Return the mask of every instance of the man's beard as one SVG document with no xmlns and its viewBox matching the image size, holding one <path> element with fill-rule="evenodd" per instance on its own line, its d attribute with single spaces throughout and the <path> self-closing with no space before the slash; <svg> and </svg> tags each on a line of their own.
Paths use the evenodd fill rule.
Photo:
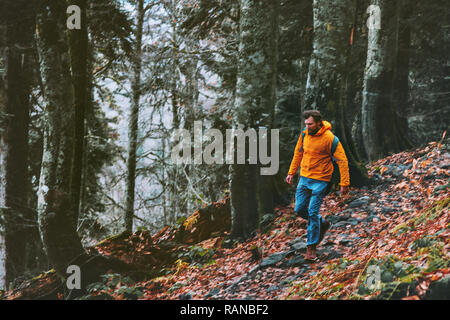
<svg viewBox="0 0 450 320">
<path fill-rule="evenodd" d="M 308 130 L 308 132 L 310 135 L 314 135 L 318 132 L 320 128 L 317 128 L 313 130 Z"/>
</svg>

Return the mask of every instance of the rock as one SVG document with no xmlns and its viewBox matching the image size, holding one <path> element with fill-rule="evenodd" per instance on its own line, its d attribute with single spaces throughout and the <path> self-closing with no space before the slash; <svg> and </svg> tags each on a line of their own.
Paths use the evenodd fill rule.
<svg viewBox="0 0 450 320">
<path fill-rule="evenodd" d="M 343 257 L 343 254 L 340 252 L 335 250 L 327 249 L 323 251 L 319 254 L 323 257 L 320 259 L 326 260 L 330 260 L 339 258 Z"/>
<path fill-rule="evenodd" d="M 403 172 L 407 169 L 413 168 L 412 167 L 412 165 L 393 164 L 391 165 L 387 165 L 388 168 L 385 173 L 391 175 L 395 177 L 399 177 L 403 175 Z"/>
<path fill-rule="evenodd" d="M 237 282 L 235 282 L 226 289 L 227 291 L 233 294 L 237 292 L 239 289 L 239 283 Z"/>
<path fill-rule="evenodd" d="M 326 217 L 326 220 L 333 224 L 338 222 L 340 219 L 340 217 L 335 215 L 330 215 Z"/>
<path fill-rule="evenodd" d="M 267 227 L 275 220 L 276 216 L 275 214 L 269 213 L 264 215 L 263 215 L 261 219 L 260 224 L 261 228 L 265 228 Z"/>
<path fill-rule="evenodd" d="M 391 212 L 395 211 L 395 209 L 390 207 L 381 207 L 381 213 L 385 215 L 390 213 Z"/>
<path fill-rule="evenodd" d="M 429 300 L 450 300 L 450 275 L 446 275 L 445 277 L 437 281 L 431 283 L 429 287 L 429 291 L 425 295 L 424 299 Z"/>
<path fill-rule="evenodd" d="M 344 246 L 349 245 L 353 242 L 352 240 L 348 239 L 343 239 L 339 241 L 339 244 Z"/>
<path fill-rule="evenodd" d="M 360 295 L 365 295 L 370 293 L 370 290 L 363 284 L 359 286 L 358 289 L 357 293 Z"/>
<path fill-rule="evenodd" d="M 380 174 L 376 173 L 374 173 L 372 177 L 372 182 L 377 183 L 383 180 L 383 178 Z"/>
<path fill-rule="evenodd" d="M 337 216 L 337 222 L 345 221 L 349 219 L 352 216 L 349 214 L 345 214 L 343 213 Z"/>
<path fill-rule="evenodd" d="M 417 293 L 416 288 L 418 284 L 416 280 L 409 282 L 394 282 L 386 284 L 386 286 L 382 288 L 380 293 L 377 297 L 377 299 L 384 300 L 395 300 L 400 299 L 406 296 L 414 295 Z"/>
<path fill-rule="evenodd" d="M 270 256 L 262 260 L 260 264 L 260 267 L 263 268 L 275 265 L 276 264 L 285 258 L 288 252 L 283 252 L 281 253 L 277 253 Z"/>
<path fill-rule="evenodd" d="M 298 251 L 302 252 L 306 252 L 307 248 L 307 244 L 304 242 L 295 242 L 297 243 L 293 243 L 291 246 L 292 249 Z"/>
<path fill-rule="evenodd" d="M 307 248 L 307 246 L 304 237 L 297 237 L 291 242 L 289 244 L 292 249 L 292 250 L 296 251 L 297 250 L 301 252 L 305 252 Z M 289 253 L 291 253 L 290 251 Z"/>
<path fill-rule="evenodd" d="M 301 266 L 307 263 L 303 256 L 297 256 L 293 258 L 283 263 L 282 262 L 282 267 L 290 268 L 292 267 Z"/>
<path fill-rule="evenodd" d="M 333 225 L 334 228 L 340 228 L 344 227 L 350 223 L 346 221 L 342 221 L 340 222 L 339 222 Z"/>
<path fill-rule="evenodd" d="M 205 297 L 208 297 L 206 298 L 214 296 L 220 293 L 220 289 L 218 288 L 213 288 L 210 292 L 205 295 Z"/>
<path fill-rule="evenodd" d="M 450 184 L 446 184 L 448 185 L 444 185 L 438 186 L 436 187 L 433 192 L 436 193 L 441 191 L 445 191 L 446 189 L 450 187 Z"/>
<path fill-rule="evenodd" d="M 179 296 L 179 300 L 191 300 L 192 298 L 192 294 L 190 293 L 184 293 Z"/>
<path fill-rule="evenodd" d="M 376 208 L 375 206 L 371 205 L 366 208 L 366 212 L 370 214 L 371 215 L 375 214 L 377 213 Z"/>
<path fill-rule="evenodd" d="M 402 261 L 398 261 L 394 263 L 394 268 L 398 271 L 402 269 L 403 265 Z"/>
<path fill-rule="evenodd" d="M 442 169 L 446 169 L 444 170 L 449 169 L 450 169 L 450 163 L 443 163 L 440 165 L 438 166 Z"/>
<path fill-rule="evenodd" d="M 289 243 L 291 245 L 298 242 L 302 242 L 304 237 L 298 237 L 296 238 Z"/>
<path fill-rule="evenodd" d="M 349 208 L 355 208 L 367 205 L 370 199 L 371 198 L 367 196 L 363 196 L 365 197 L 362 197 L 352 201 L 349 205 Z"/>
<path fill-rule="evenodd" d="M 279 287 L 274 285 L 270 286 L 270 287 L 266 289 L 267 294 L 268 293 L 279 290 Z"/>
<path fill-rule="evenodd" d="M 374 219 L 377 219 L 378 221 L 380 220 L 378 215 L 374 214 L 375 215 L 369 215 L 365 220 L 365 221 L 371 223 L 369 222 L 373 222 Z"/>
<path fill-rule="evenodd" d="M 250 277 L 254 275 L 258 270 L 259 272 L 260 266 L 261 265 L 257 265 L 253 267 L 248 271 L 247 275 Z"/>
<path fill-rule="evenodd" d="M 390 272 L 388 271 L 384 271 L 381 275 L 381 281 L 385 283 L 388 283 L 394 281 L 394 275 Z"/>
<path fill-rule="evenodd" d="M 294 281 L 299 277 L 297 276 L 290 276 L 290 277 L 283 279 L 280 283 L 281 286 L 285 286 L 290 284 L 290 283 Z"/>
</svg>

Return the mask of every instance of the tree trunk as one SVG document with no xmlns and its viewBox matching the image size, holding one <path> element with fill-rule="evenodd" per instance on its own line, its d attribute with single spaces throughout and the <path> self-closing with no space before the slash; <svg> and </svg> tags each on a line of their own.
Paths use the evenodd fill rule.
<svg viewBox="0 0 450 320">
<path fill-rule="evenodd" d="M 352 48 L 351 37 L 357 10 L 357 4 L 356 0 L 335 1 L 315 0 L 313 4 L 314 26 L 313 52 L 310 61 L 308 76 L 302 110 L 313 109 L 319 109 L 326 120 L 332 123 L 333 131 L 339 138 L 343 146 L 349 161 L 350 183 L 354 186 L 359 186 L 367 183 L 367 176 L 354 147 L 350 131 L 345 120 L 348 106 L 348 90 L 350 57 Z"/>
<path fill-rule="evenodd" d="M 261 104 L 263 108 L 263 116 L 259 126 L 267 127 L 267 150 L 272 144 L 271 130 L 273 126 L 274 117 L 277 98 L 277 78 L 278 72 L 277 68 L 278 60 L 279 28 L 279 1 L 276 0 L 271 6 L 268 18 L 266 22 L 265 32 L 267 32 L 267 38 L 263 48 L 267 58 L 265 67 L 260 75 L 262 81 L 261 88 Z M 262 175 L 258 173 L 257 188 L 258 210 L 260 217 L 265 214 L 269 214 L 273 213 L 275 196 L 274 175 Z M 257 149 L 261 149 L 260 144 Z M 273 150 L 269 151 L 273 154 Z"/>
<path fill-rule="evenodd" d="M 362 112 L 362 130 L 365 147 L 369 160 L 376 160 L 384 156 L 389 152 L 399 151 L 400 149 L 397 142 L 398 130 L 396 126 L 396 116 L 392 104 L 393 83 L 397 53 L 398 19 L 398 3 L 395 1 L 383 0 L 373 0 L 372 5 L 378 6 L 381 20 L 381 24 L 379 29 L 375 27 L 369 28 L 367 59 L 364 78 L 364 82 Z"/>
<path fill-rule="evenodd" d="M 70 173 L 76 174 L 77 169 L 71 170 L 71 164 L 81 165 L 80 160 L 72 161 L 72 150 L 79 150 L 83 154 L 80 144 L 77 148 L 67 148 L 81 142 L 72 140 L 73 130 L 63 130 L 69 123 L 74 121 L 74 116 L 70 111 L 73 106 L 73 97 L 71 93 L 79 94 L 78 99 L 79 106 L 85 104 L 86 93 L 80 93 L 81 89 L 86 90 L 86 77 L 81 74 L 86 72 L 86 61 L 73 61 L 72 68 L 75 80 L 72 85 L 69 69 L 69 55 L 66 35 L 64 31 L 66 27 L 66 6 L 64 2 L 50 0 L 37 16 L 37 41 L 40 69 L 43 82 L 45 109 L 45 130 L 43 155 L 40 180 L 38 205 L 39 225 L 40 232 L 50 265 L 55 269 L 61 279 L 65 279 L 67 275 L 67 266 L 72 265 L 80 266 L 81 276 L 81 290 L 74 291 L 76 295 L 84 294 L 88 284 L 100 280 L 99 275 L 103 274 L 116 265 L 119 269 L 123 267 L 123 263 L 118 265 L 114 259 L 88 254 L 84 249 L 74 223 L 74 204 L 71 192 Z M 84 117 L 82 109 L 78 116 L 77 131 L 78 138 L 83 137 L 84 125 Z M 79 35 L 80 44 L 84 47 L 86 39 Z M 64 172 L 68 174 L 69 178 L 60 175 Z M 72 53 L 76 54 L 77 48 L 72 48 Z M 85 82 L 83 86 L 79 84 Z"/>
<path fill-rule="evenodd" d="M 46 107 L 44 117 L 45 121 L 44 146 L 39 189 L 38 194 L 38 219 L 41 237 L 50 262 L 61 276 L 65 276 L 64 266 L 68 265 L 74 258 L 84 254 L 82 246 L 74 224 L 72 205 L 70 194 L 70 176 L 72 160 L 72 137 L 73 131 L 64 128 L 73 120 L 73 100 L 70 74 L 68 70 L 69 64 L 69 52 L 60 48 L 68 48 L 61 45 L 66 43 L 65 34 L 58 30 L 65 30 L 65 3 L 51 1 L 37 16 L 37 41 L 40 69 L 43 82 L 44 96 Z"/>
<path fill-rule="evenodd" d="M 265 126 L 270 134 L 275 102 L 275 96 L 278 25 L 277 26 L 278 1 L 268 0 L 261 1 L 255 0 L 242 0 L 240 10 L 240 35 L 239 56 L 235 103 L 233 113 L 233 128 L 245 130 L 252 128 L 256 130 L 260 126 Z M 257 164 L 236 164 L 236 158 L 230 168 L 231 204 L 232 222 L 231 237 L 237 239 L 247 239 L 257 230 L 259 218 L 257 194 L 259 194 L 262 213 L 273 212 L 273 191 L 272 184 L 267 182 L 266 178 L 258 179 L 259 169 Z M 264 183 L 264 186 L 257 187 L 258 183 Z M 256 141 L 248 141 L 252 144 Z"/>
<path fill-rule="evenodd" d="M 74 96 L 74 117 L 75 123 L 73 135 L 73 160 L 71 170 L 70 192 L 72 204 L 72 222 L 76 230 L 78 221 L 80 204 L 81 186 L 83 167 L 83 162 L 85 126 L 85 113 L 87 102 L 87 56 L 88 44 L 87 21 L 86 13 L 87 5 L 87 0 L 67 0 L 67 6 L 76 5 L 80 8 L 81 29 L 76 29 L 68 30 L 69 45 L 71 61 L 71 65 Z"/>
<path fill-rule="evenodd" d="M 6 44 L 3 59 L 3 64 L 5 68 L 5 73 L 1 82 L 2 98 L 0 102 L 0 110 L 4 116 L 0 126 L 0 147 L 3 158 L 0 162 L 1 170 L 0 179 L 4 189 L 0 194 L 0 207 L 6 207 L 0 215 L 0 219 L 4 222 L 4 234 L 6 275 L 5 280 L 7 285 L 26 270 L 26 250 L 30 232 L 24 222 L 32 220 L 31 211 L 28 207 L 28 130 L 30 103 L 29 99 L 30 93 L 30 55 L 33 32 L 32 26 L 33 16 L 33 9 L 27 1 L 21 1 L 8 1 L 6 5 Z"/>
<path fill-rule="evenodd" d="M 395 117 L 397 121 L 396 126 L 400 132 L 396 136 L 398 140 L 397 143 L 401 149 L 405 149 L 412 148 L 413 146 L 409 138 L 408 120 L 409 94 L 409 67 L 411 52 L 411 11 L 415 9 L 414 1 L 412 5 L 409 1 L 401 1 L 400 5 L 398 41 L 398 48 L 396 64 L 396 69 L 394 81 L 393 107 L 395 110 Z"/>
<path fill-rule="evenodd" d="M 138 134 L 139 104 L 141 93 L 141 86 L 142 42 L 143 24 L 145 12 L 144 9 L 144 0 L 138 0 L 135 47 L 132 62 L 133 73 L 132 86 L 132 99 L 128 130 L 129 143 L 128 146 L 127 171 L 126 209 L 125 216 L 125 230 L 131 232 L 133 228 L 134 204 L 135 198 L 136 165 L 136 158 Z"/>
<path fill-rule="evenodd" d="M 0 24 L 0 207 L 6 207 L 5 203 L 6 197 L 5 193 L 6 165 L 6 146 L 4 142 L 4 121 L 6 120 L 6 116 L 3 111 L 6 107 L 6 95 L 5 74 L 5 70 L 7 58 L 5 53 L 6 43 L 6 26 Z M 6 255 L 4 234 L 5 230 L 4 223 L 0 223 L 0 290 L 6 288 Z M 1 3 L 2 13 L 4 9 L 4 3 Z"/>
</svg>

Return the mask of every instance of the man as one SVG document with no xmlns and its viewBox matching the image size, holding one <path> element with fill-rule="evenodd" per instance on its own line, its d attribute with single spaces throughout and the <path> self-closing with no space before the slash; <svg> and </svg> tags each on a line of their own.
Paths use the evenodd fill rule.
<svg viewBox="0 0 450 320">
<path fill-rule="evenodd" d="M 323 238 L 326 232 L 330 228 L 330 223 L 320 216 L 319 212 L 321 204 L 332 176 L 333 170 L 332 155 L 339 166 L 340 176 L 341 195 L 347 194 L 349 185 L 349 178 L 348 161 L 341 143 L 339 141 L 333 155 L 331 153 L 334 137 L 331 131 L 331 124 L 326 121 L 322 121 L 322 116 L 318 110 L 309 110 L 303 113 L 306 127 L 304 137 L 300 136 L 297 143 L 286 181 L 288 184 L 292 184 L 294 176 L 300 165 L 300 180 L 296 189 L 295 206 L 295 212 L 303 218 L 308 220 L 307 233 L 307 253 L 305 257 L 308 260 L 315 260 L 317 257 L 316 248 Z"/>
</svg>

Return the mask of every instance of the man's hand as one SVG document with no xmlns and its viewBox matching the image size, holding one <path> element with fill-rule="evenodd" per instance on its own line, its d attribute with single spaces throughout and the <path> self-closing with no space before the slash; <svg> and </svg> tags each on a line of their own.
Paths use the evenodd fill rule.
<svg viewBox="0 0 450 320">
<path fill-rule="evenodd" d="M 292 184 L 294 176 L 295 175 L 289 175 L 286 177 L 286 181 L 288 184 Z"/>
<path fill-rule="evenodd" d="M 341 191 L 341 197 L 348 194 L 349 190 L 349 187 L 347 186 L 341 186 L 340 193 Z"/>
</svg>

